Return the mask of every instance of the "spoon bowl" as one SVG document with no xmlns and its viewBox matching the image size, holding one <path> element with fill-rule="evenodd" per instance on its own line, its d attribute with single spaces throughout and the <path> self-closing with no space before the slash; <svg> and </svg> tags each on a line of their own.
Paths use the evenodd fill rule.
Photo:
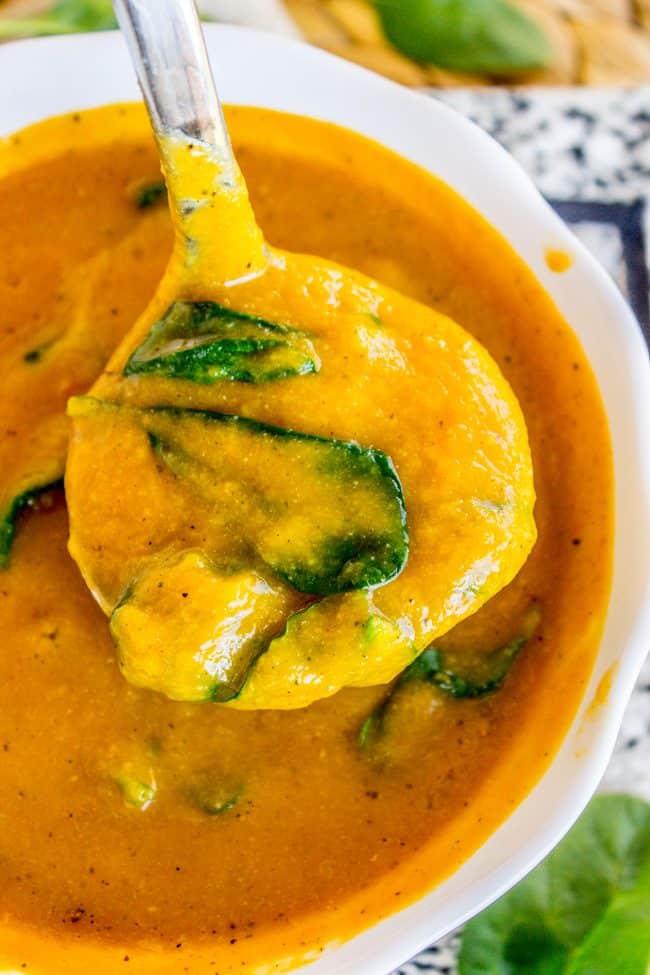
<svg viewBox="0 0 650 975">
<path fill-rule="evenodd" d="M 212 701 L 242 709 L 303 707 L 347 687 L 377 686 L 391 681 L 437 638 L 472 614 L 515 577 L 536 540 L 532 464 L 523 415 L 509 385 L 485 349 L 450 319 L 336 263 L 272 248 L 264 243 L 228 136 L 192 0 L 116 0 L 160 152 L 175 232 L 175 247 L 166 273 L 149 307 L 120 346 L 88 396 L 70 402 L 73 434 L 66 469 L 66 496 L 71 523 L 70 551 L 91 591 L 108 614 L 122 673 L 131 683 L 160 691 L 175 700 Z M 408 404 L 419 397 L 428 422 L 423 438 L 413 434 L 410 449 L 432 474 L 424 492 L 405 484 L 422 502 L 409 508 L 400 478 L 410 458 L 399 456 L 392 418 L 411 430 L 413 423 L 390 402 Z M 292 394 L 313 400 L 314 426 L 296 429 L 291 413 Z M 236 387 L 236 415 L 223 412 L 224 384 Z"/>
</svg>

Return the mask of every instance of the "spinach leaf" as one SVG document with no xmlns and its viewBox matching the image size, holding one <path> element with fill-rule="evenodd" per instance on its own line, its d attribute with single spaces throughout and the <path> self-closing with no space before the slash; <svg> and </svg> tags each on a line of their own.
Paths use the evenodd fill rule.
<svg viewBox="0 0 650 975">
<path fill-rule="evenodd" d="M 117 25 L 113 10 L 112 0 L 58 0 L 49 12 L 45 14 L 22 18 L 8 18 L 0 20 L 0 38 L 74 33 L 106 30 L 115 28 Z"/>
<path fill-rule="evenodd" d="M 379 450 L 275 427 L 246 418 L 215 413 L 161 407 L 137 411 L 138 419 L 148 434 L 153 448 L 171 471 L 215 507 L 215 514 L 229 526 L 233 513 L 221 511 L 224 483 L 238 483 L 238 516 L 246 534 L 245 547 L 253 547 L 262 561 L 300 593 L 326 595 L 379 586 L 394 578 L 404 566 L 408 552 L 405 509 L 400 482 L 390 459 Z M 304 516 L 311 510 L 316 516 Z"/>
<path fill-rule="evenodd" d="M 602 975 L 646 975 L 650 969 L 650 878 L 646 877 L 636 885 L 635 889 L 621 893 L 615 897 L 611 905 L 571 958 L 565 975 L 589 975 L 593 972 Z"/>
<path fill-rule="evenodd" d="M 499 690 L 508 674 L 517 656 L 529 641 L 540 620 L 540 609 L 534 604 L 527 612 L 522 624 L 520 636 L 488 654 L 476 654 L 463 675 L 450 667 L 440 649 L 431 647 L 422 652 L 404 671 L 388 691 L 382 702 L 364 721 L 358 735 L 358 744 L 362 749 L 366 747 L 382 733 L 385 720 L 389 711 L 398 700 L 400 691 L 408 684 L 417 681 L 432 685 L 453 698 L 477 699 L 487 696 Z"/>
<path fill-rule="evenodd" d="M 372 591 L 365 591 L 329 596 L 294 613 L 287 619 L 284 631 L 274 638 L 253 664 L 234 706 L 257 709 L 270 707 L 269 699 L 272 694 L 280 707 L 304 707 L 347 686 L 366 686 L 376 681 L 367 679 L 370 673 L 385 667 L 391 675 L 412 660 L 415 652 L 410 634 L 388 617 L 374 604 Z"/>
<path fill-rule="evenodd" d="M 545 36 L 531 19 L 507 0 L 373 0 L 389 40 L 406 55 L 420 62 L 429 63 L 453 70 L 488 73 L 494 75 L 508 75 L 545 67 L 550 61 L 551 49 Z"/>
<path fill-rule="evenodd" d="M 227 380 L 251 383 L 270 381 L 317 372 L 320 368 L 320 361 L 309 338 L 297 330 L 225 308 L 213 302 L 176 301 L 152 328 L 146 339 L 131 356 L 124 369 L 125 376 L 149 373 L 206 384 Z"/>
<path fill-rule="evenodd" d="M 232 480 L 240 484 L 239 510 L 249 507 L 247 522 L 256 537 L 248 539 L 264 562 L 298 591 L 319 596 L 382 585 L 401 572 L 408 550 L 403 499 L 399 480 L 389 458 L 380 451 L 265 425 L 245 418 L 212 413 L 160 408 L 140 412 L 153 447 L 171 471 L 205 497 L 220 502 L 222 481 Z M 312 509 L 319 517 L 305 520 L 304 512 Z M 205 439 L 210 451 L 196 449 Z M 258 458 L 255 467 L 248 460 L 252 457 Z"/>
<path fill-rule="evenodd" d="M 241 783 L 234 784 L 213 775 L 206 773 L 194 784 L 188 788 L 186 795 L 191 805 L 199 811 L 210 817 L 218 817 L 235 808 L 240 802 L 244 789 Z"/>
<path fill-rule="evenodd" d="M 20 514 L 24 509 L 37 506 L 39 499 L 48 492 L 62 486 L 62 471 L 55 471 L 56 463 L 50 472 L 43 472 L 43 484 L 36 484 L 22 485 L 0 512 L 0 570 L 6 568 L 15 536 L 18 518 Z"/>
<path fill-rule="evenodd" d="M 102 402 L 91 397 L 75 397 L 68 403 L 68 415 L 92 421 L 100 431 L 111 423 L 142 431 L 149 441 L 160 476 L 173 475 L 168 488 L 174 490 L 173 480 L 195 505 L 195 524 L 201 524 L 207 553 L 228 550 L 231 566 L 251 565 L 252 560 L 269 568 L 297 591 L 313 595 L 327 595 L 381 586 L 399 574 L 407 560 L 409 543 L 401 482 L 390 458 L 378 449 L 362 447 L 356 443 L 320 437 L 270 425 L 234 415 L 171 407 L 136 408 Z"/>
<path fill-rule="evenodd" d="M 516 657 L 528 641 L 529 636 L 521 636 L 486 656 L 486 664 L 489 676 L 482 680 L 473 679 L 469 676 L 463 676 L 448 667 L 441 651 L 435 648 L 429 648 L 412 664 L 402 676 L 402 683 L 412 680 L 420 680 L 433 685 L 450 696 L 457 698 L 481 698 L 495 692 L 500 688 Z"/>
<path fill-rule="evenodd" d="M 284 598 L 281 589 L 270 585 L 255 571 L 224 573 L 199 551 L 186 551 L 174 557 L 153 557 L 129 587 L 111 615 L 110 630 L 116 644 L 121 673 L 131 684 L 156 690 L 175 700 L 211 701 L 224 702 L 237 697 L 254 661 L 277 632 L 294 603 Z M 213 790 L 215 778 L 209 777 L 206 781 L 191 783 L 194 790 L 203 785 Z"/>
<path fill-rule="evenodd" d="M 142 184 L 137 189 L 133 198 L 138 209 L 147 209 L 164 199 L 167 192 L 165 183 L 162 179 L 158 181 Z"/>
<path fill-rule="evenodd" d="M 459 975 L 647 975 L 650 958 L 650 804 L 636 798 L 614 795 L 596 797 L 573 829 L 551 855 L 520 884 L 467 925 L 463 935 L 459 959 Z"/>
<path fill-rule="evenodd" d="M 369 668 L 385 665 L 386 680 L 413 660 L 416 651 L 401 628 L 375 611 L 368 592 L 396 577 L 407 561 L 409 544 L 404 501 L 399 477 L 389 457 L 379 450 L 277 427 L 234 415 L 171 407 L 138 408 L 76 396 L 69 401 L 67 413 L 83 426 L 83 440 L 101 467 L 106 447 L 113 464 L 121 462 L 126 447 L 133 462 L 134 485 L 144 478 L 164 504 L 151 509 L 143 542 L 131 555 L 131 524 L 140 524 L 140 506 L 121 496 L 125 530 L 111 540 L 110 558 L 117 580 L 108 596 L 96 585 L 111 613 L 110 629 L 116 643 L 121 672 L 132 684 L 158 690 L 174 700 L 227 702 L 240 696 L 242 708 L 276 694 L 302 700 L 322 690 L 315 679 L 303 687 L 299 676 L 327 671 L 328 686 L 338 691 L 352 668 L 357 683 L 366 681 Z M 289 693 L 279 675 L 292 667 L 299 672 Z M 318 603 L 318 612 L 303 595 L 332 597 Z M 169 510 L 179 511 L 173 534 L 169 534 Z M 361 590 L 361 601 L 333 597 Z M 75 478 L 68 467 L 68 490 Z"/>
</svg>

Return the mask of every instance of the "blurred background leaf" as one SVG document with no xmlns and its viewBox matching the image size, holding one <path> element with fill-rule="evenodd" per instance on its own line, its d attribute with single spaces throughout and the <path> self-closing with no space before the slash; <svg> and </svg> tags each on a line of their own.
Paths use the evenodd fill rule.
<svg viewBox="0 0 650 975">
<path fill-rule="evenodd" d="M 0 38 L 62 34 L 78 32 L 88 32 L 116 28 L 116 24 L 111 0 L 58 0 L 43 12 L 23 17 L 7 17 L 0 20 Z"/>
<path fill-rule="evenodd" d="M 417 61 L 453 70 L 484 73 L 504 76 L 544 68 L 551 61 L 551 48 L 544 34 L 531 18 L 505 0 L 373 0 L 388 39 L 405 54 Z"/>
<path fill-rule="evenodd" d="M 508 74 L 543 67 L 550 60 L 551 52 L 543 33 L 532 20 L 505 0 L 374 0 L 386 38 L 406 55 L 418 61 L 458 70 Z M 0 19 L 0 38 L 97 31 L 115 28 L 116 24 L 111 0 L 55 0 L 50 4 L 36 3 L 36 14 L 9 16 Z M 233 10 L 251 5 L 250 0 L 240 0 L 236 6 L 231 3 L 212 4 L 219 20 L 219 8 L 224 7 L 225 19 L 233 20 Z M 337 7 L 343 17 L 358 19 L 364 12 L 364 4 L 348 5 L 344 4 Z M 365 8 L 366 26 L 371 23 L 374 13 L 368 4 Z"/>
<path fill-rule="evenodd" d="M 462 936 L 459 963 L 459 975 L 646 975 L 650 969 L 650 802 L 626 795 L 600 795 L 593 799 L 577 823 L 547 859 L 504 896 L 467 924 Z"/>
</svg>

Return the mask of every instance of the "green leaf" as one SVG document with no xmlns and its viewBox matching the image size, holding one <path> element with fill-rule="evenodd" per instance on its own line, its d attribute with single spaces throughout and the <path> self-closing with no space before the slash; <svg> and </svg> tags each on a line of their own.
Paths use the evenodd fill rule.
<svg viewBox="0 0 650 975">
<path fill-rule="evenodd" d="M 251 537 L 247 540 L 266 564 L 297 591 L 319 596 L 383 585 L 401 572 L 408 554 L 408 537 L 401 484 L 389 458 L 380 451 L 337 440 L 330 440 L 279 428 L 236 416 L 160 408 L 138 411 L 153 447 L 170 470 L 207 500 L 219 505 L 222 482 L 230 480 L 240 485 L 239 509 L 243 514 L 245 502 L 249 502 Z M 306 530 L 301 515 L 309 498 L 320 497 L 319 518 Z M 266 460 L 263 478 L 250 471 L 247 457 L 255 455 Z M 273 476 L 273 465 L 284 458 L 285 478 Z M 202 427 L 209 449 L 195 453 L 196 446 L 204 441 L 195 432 Z M 290 475 L 293 469 L 312 490 L 296 492 L 297 475 Z"/>
<path fill-rule="evenodd" d="M 650 970 L 650 885 L 646 883 L 635 890 L 619 894 L 577 951 L 566 970 L 566 975 L 647 975 Z"/>
<path fill-rule="evenodd" d="M 650 804 L 639 799 L 616 795 L 597 797 L 556 850 L 520 884 L 466 926 L 459 957 L 459 975 L 647 975 L 650 958 Z"/>
<path fill-rule="evenodd" d="M 114 13 L 112 0 L 58 0 L 53 9 L 52 16 L 66 23 L 78 31 L 87 31 L 106 30 L 115 28 L 117 24 Z"/>
<path fill-rule="evenodd" d="M 17 526 L 18 518 L 22 511 L 36 506 L 43 495 L 62 486 L 62 472 L 56 471 L 56 462 L 51 472 L 44 473 L 44 483 L 22 487 L 0 514 L 0 569 L 4 569 L 8 564 Z"/>
<path fill-rule="evenodd" d="M 152 328 L 144 342 L 137 348 L 123 369 L 126 376 L 149 373 L 205 384 L 226 380 L 254 383 L 277 380 L 320 371 L 320 361 L 309 338 L 295 329 L 230 310 L 213 302 L 176 301 Z"/>
<path fill-rule="evenodd" d="M 418 679 L 434 685 L 447 694 L 456 698 L 481 698 L 493 693 L 499 689 L 508 674 L 515 659 L 528 641 L 528 636 L 522 636 L 487 655 L 484 664 L 487 674 L 484 678 L 473 679 L 470 675 L 462 675 L 448 667 L 440 651 L 434 648 L 428 648 L 408 669 L 403 676 L 404 681 Z"/>
<path fill-rule="evenodd" d="M 98 31 L 112 29 L 117 26 L 111 0 L 59 0 L 47 14 L 23 18 L 7 18 L 0 20 L 0 37 L 4 38 Z"/>
<path fill-rule="evenodd" d="M 233 559 L 241 565 L 253 555 L 297 591 L 315 595 L 328 595 L 383 585 L 399 574 L 407 561 L 409 543 L 402 486 L 391 459 L 380 450 L 362 447 L 353 442 L 329 439 L 273 426 L 234 415 L 171 407 L 133 408 L 101 402 L 90 397 L 74 397 L 68 404 L 68 415 L 95 420 L 99 430 L 112 419 L 141 429 L 147 436 L 155 456 L 197 500 L 197 511 L 210 512 L 205 538 L 213 537 L 219 550 L 225 537 L 231 541 Z M 237 489 L 230 504 L 223 502 L 233 486 Z"/>
<path fill-rule="evenodd" d="M 538 606 L 534 603 L 526 614 L 522 624 L 520 636 L 500 648 L 489 653 L 476 653 L 470 661 L 464 665 L 464 673 L 459 672 L 448 665 L 440 648 L 430 647 L 422 652 L 404 671 L 388 691 L 382 702 L 364 721 L 358 735 L 358 744 L 363 750 L 382 733 L 385 720 L 389 711 L 398 700 L 400 692 L 407 684 L 417 681 L 435 686 L 444 693 L 455 698 L 475 699 L 485 697 L 499 690 L 510 671 L 516 658 L 527 643 L 539 623 L 541 614 Z"/>
<path fill-rule="evenodd" d="M 138 209 L 147 209 L 166 198 L 166 183 L 162 180 L 146 183 L 139 186 L 136 191 L 134 197 L 135 203 Z"/>
<path fill-rule="evenodd" d="M 506 0 L 373 0 L 389 40 L 406 55 L 420 62 L 430 63 L 452 70 L 507 75 L 543 68 L 551 61 L 551 51 L 547 38 L 530 18 Z"/>
<path fill-rule="evenodd" d="M 199 811 L 210 817 L 218 817 L 235 808 L 239 803 L 244 791 L 243 784 L 225 780 L 213 774 L 206 773 L 187 790 L 187 797 L 190 803 Z"/>
<path fill-rule="evenodd" d="M 515 660 L 521 651 L 526 645 L 539 624 L 541 617 L 541 609 L 534 602 L 527 611 L 522 622 L 519 636 L 503 646 L 489 653 L 477 652 L 470 656 L 463 654 L 461 670 L 448 664 L 441 650 L 434 647 L 427 648 L 400 677 L 400 685 L 412 680 L 420 680 L 434 685 L 442 691 L 453 697 L 460 698 L 479 698 L 487 696 L 499 690 L 510 671 Z"/>
</svg>

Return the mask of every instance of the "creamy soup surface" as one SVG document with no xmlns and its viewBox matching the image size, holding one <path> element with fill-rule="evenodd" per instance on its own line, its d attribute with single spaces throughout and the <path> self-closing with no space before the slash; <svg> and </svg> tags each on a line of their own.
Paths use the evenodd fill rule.
<svg viewBox="0 0 650 975">
<path fill-rule="evenodd" d="M 230 972 L 279 959 L 300 960 L 398 910 L 445 877 L 475 850 L 526 794 L 548 765 L 582 697 L 598 644 L 609 592 L 613 493 L 609 431 L 594 378 L 576 339 L 533 276 L 478 214 L 440 182 L 376 145 L 334 126 L 256 109 L 231 108 L 228 119 L 258 220 L 272 245 L 339 261 L 450 316 L 486 347 L 511 385 L 525 416 L 535 472 L 537 543 L 513 582 L 435 643 L 443 677 L 403 681 L 397 688 L 355 687 L 296 710 L 233 710 L 214 703 L 178 702 L 126 682 L 118 667 L 108 620 L 93 599 L 67 549 L 69 528 L 63 490 L 52 486 L 61 477 L 68 436 L 67 400 L 87 391 L 152 295 L 168 261 L 173 236 L 155 153 L 140 107 L 115 106 L 49 121 L 8 139 L 0 150 L 0 233 L 4 263 L 0 281 L 2 512 L 0 727 L 0 965 L 46 973 L 95 971 Z M 323 410 L 288 390 L 264 401 L 264 386 L 225 390 L 222 408 L 314 432 L 382 447 L 391 429 L 408 511 L 427 475 L 420 462 L 440 434 L 422 419 L 423 384 L 398 382 L 393 413 L 373 425 L 363 405 L 373 400 L 364 375 L 352 370 L 339 381 L 323 381 Z M 416 549 L 399 581 L 402 600 L 411 565 L 425 565 L 427 552 Z M 356 407 L 334 410 L 335 397 Z"/>
</svg>

